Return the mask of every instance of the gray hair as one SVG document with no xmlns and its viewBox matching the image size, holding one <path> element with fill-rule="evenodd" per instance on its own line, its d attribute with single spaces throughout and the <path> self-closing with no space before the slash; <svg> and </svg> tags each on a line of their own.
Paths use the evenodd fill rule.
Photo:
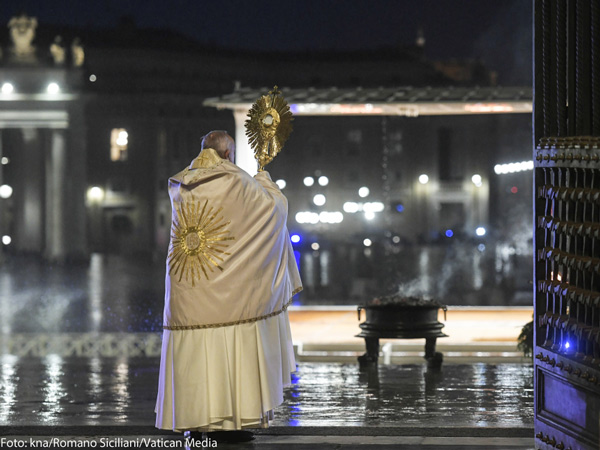
<svg viewBox="0 0 600 450">
<path fill-rule="evenodd" d="M 235 152 L 235 143 L 232 137 L 228 135 L 227 131 L 219 130 L 214 130 L 216 131 L 211 131 L 203 137 L 201 144 L 201 149 L 208 148 L 213 148 L 223 159 L 227 150 L 228 150 L 232 153 Z"/>
</svg>

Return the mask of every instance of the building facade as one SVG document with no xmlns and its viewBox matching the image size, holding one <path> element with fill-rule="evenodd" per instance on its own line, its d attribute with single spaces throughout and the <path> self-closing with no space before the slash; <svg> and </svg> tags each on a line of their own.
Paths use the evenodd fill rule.
<svg viewBox="0 0 600 450">
<path fill-rule="evenodd" d="M 24 70 L 35 78 L 60 80 L 61 106 L 68 116 L 63 132 L 42 131 L 37 138 L 9 129 L 3 132 L 3 150 L 12 162 L 4 168 L 4 179 L 14 188 L 11 198 L 3 203 L 3 228 L 13 241 L 5 249 L 14 253 L 32 252 L 51 257 L 57 245 L 64 260 L 69 255 L 103 252 L 142 256 L 158 262 L 164 259 L 169 238 L 171 210 L 166 189 L 168 177 L 182 169 L 198 154 L 201 138 L 210 129 L 225 129 L 234 135 L 245 115 L 204 105 L 206 99 L 264 86 L 264 93 L 274 85 L 304 91 L 306 96 L 327 88 L 350 91 L 354 97 L 369 89 L 399 90 L 407 85 L 435 90 L 461 86 L 423 58 L 421 48 L 391 49 L 365 53 L 267 54 L 207 48 L 174 33 L 136 29 L 126 22 L 113 30 L 61 30 L 39 26 L 39 36 L 29 42 L 37 45 L 37 61 L 17 64 L 4 56 L 0 70 L 0 83 L 25 79 Z M 343 114 L 336 116 L 295 116 L 293 133 L 283 153 L 268 167 L 274 179 L 285 182 L 284 191 L 289 199 L 289 229 L 302 240 L 296 243 L 307 295 L 333 302 L 367 296 L 385 284 L 381 278 L 388 255 L 400 255 L 409 269 L 399 268 L 390 278 L 408 280 L 422 276 L 406 253 L 423 245 L 440 247 L 432 258 L 445 262 L 447 244 L 460 241 L 482 243 L 510 230 L 522 217 L 507 221 L 508 213 L 530 202 L 530 184 L 526 174 L 495 175 L 494 165 L 528 159 L 530 119 L 528 114 L 431 115 L 414 117 Z M 62 167 L 42 162 L 31 175 L 26 163 L 43 154 L 46 160 L 60 141 L 68 147 Z M 309 223 L 320 212 L 340 212 L 344 219 L 339 223 Z M 18 104 L 4 98 L 2 115 Z M 316 195 L 324 195 L 324 204 L 314 204 Z M 41 99 L 30 108 L 44 111 Z M 349 285 L 342 280 L 350 273 L 355 281 Z M 306 177 L 312 177 L 313 185 L 305 185 Z M 48 174 L 45 182 L 40 181 L 42 171 Z M 64 195 L 55 201 L 57 189 Z M 10 49 L 10 39 L 2 47 Z"/>
</svg>

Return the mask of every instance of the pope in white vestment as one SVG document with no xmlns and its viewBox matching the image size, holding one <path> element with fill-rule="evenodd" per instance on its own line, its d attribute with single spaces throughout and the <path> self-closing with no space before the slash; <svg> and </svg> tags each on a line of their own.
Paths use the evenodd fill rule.
<svg viewBox="0 0 600 450">
<path fill-rule="evenodd" d="M 283 387 L 291 383 L 290 373 L 296 370 L 287 310 L 294 294 L 301 290 L 301 282 L 286 226 L 287 216 L 287 200 L 267 172 L 260 172 L 253 178 L 229 160 L 234 158 L 212 148 L 204 148 L 186 169 L 169 179 L 169 191 L 172 207 L 172 224 L 167 266 L 162 348 L 156 409 L 156 428 L 178 431 L 190 430 L 203 432 L 267 427 L 273 411 L 283 400 Z"/>
</svg>

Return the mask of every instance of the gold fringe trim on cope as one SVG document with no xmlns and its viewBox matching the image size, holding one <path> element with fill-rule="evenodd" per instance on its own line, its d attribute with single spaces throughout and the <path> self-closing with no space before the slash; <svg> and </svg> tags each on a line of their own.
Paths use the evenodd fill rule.
<svg viewBox="0 0 600 450">
<path fill-rule="evenodd" d="M 169 326 L 167 325 L 163 326 L 163 330 L 190 330 L 199 329 L 216 328 L 255 322 L 276 316 L 287 310 L 287 309 L 292 302 L 292 298 L 279 310 L 265 315 L 264 315 L 253 318 L 236 321 L 221 323 L 208 324 L 196 325 L 178 325 Z M 299 292 L 302 291 L 302 287 L 295 289 L 292 293 L 292 297 Z"/>
</svg>

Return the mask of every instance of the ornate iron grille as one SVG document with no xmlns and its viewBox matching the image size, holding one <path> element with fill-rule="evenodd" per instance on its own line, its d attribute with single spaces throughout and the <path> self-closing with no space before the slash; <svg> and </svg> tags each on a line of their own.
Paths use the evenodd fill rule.
<svg viewBox="0 0 600 450">
<path fill-rule="evenodd" d="M 535 224 L 535 303 L 534 307 L 535 335 L 535 426 L 536 448 L 583 449 L 598 449 L 600 397 L 600 50 L 600 5 L 597 0 L 535 0 L 535 95 L 534 102 Z"/>
</svg>

